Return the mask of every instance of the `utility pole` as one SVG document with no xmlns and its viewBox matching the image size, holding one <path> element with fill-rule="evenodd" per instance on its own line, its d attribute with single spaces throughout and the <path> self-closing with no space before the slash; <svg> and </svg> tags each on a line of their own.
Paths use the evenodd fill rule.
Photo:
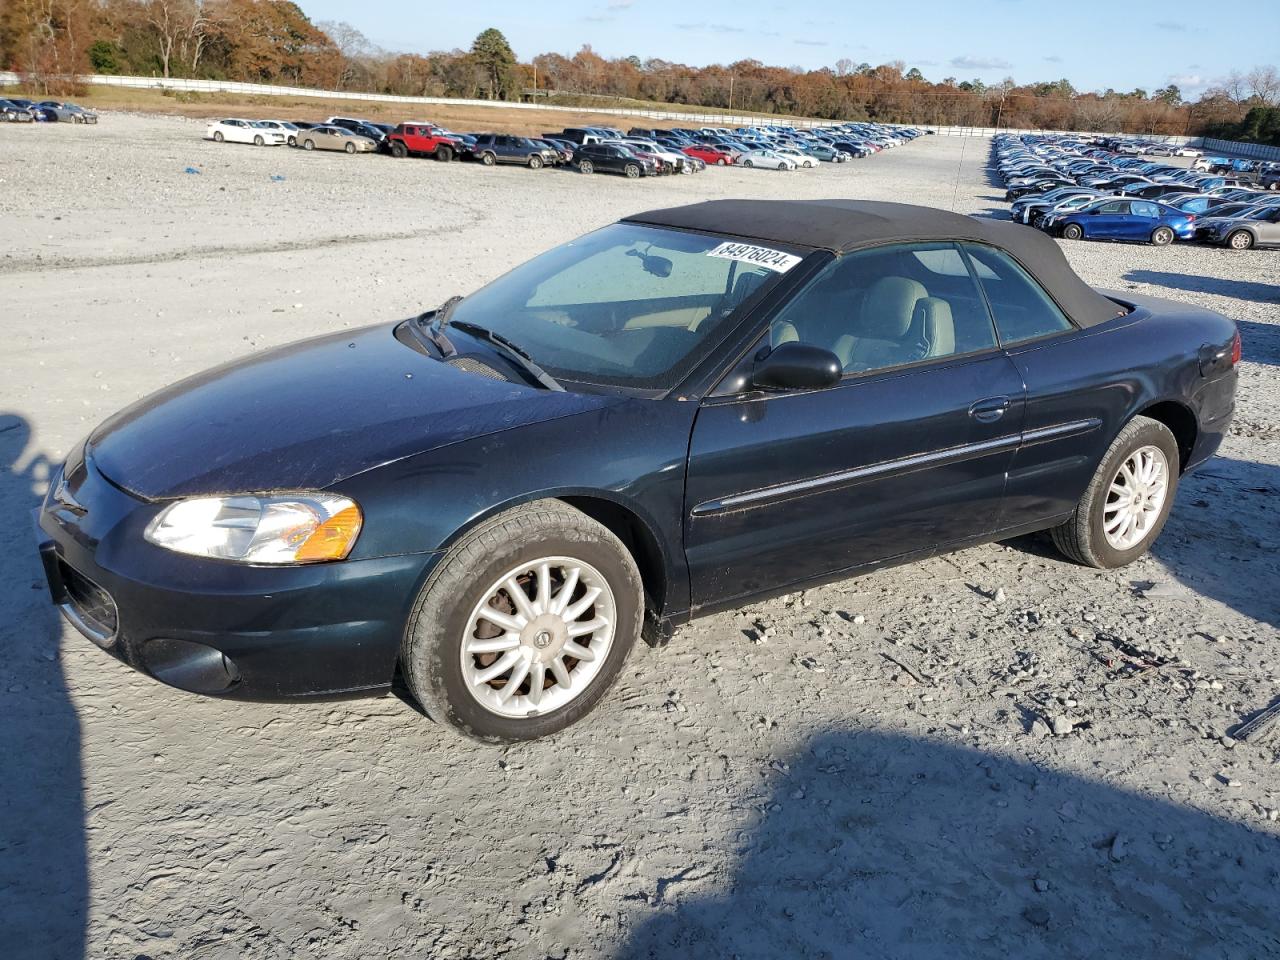
<svg viewBox="0 0 1280 960">
<path fill-rule="evenodd" d="M 730 79 L 729 98 L 728 109 L 730 113 L 732 113 L 733 103 L 733 98 L 735 75 L 731 72 Z"/>
</svg>

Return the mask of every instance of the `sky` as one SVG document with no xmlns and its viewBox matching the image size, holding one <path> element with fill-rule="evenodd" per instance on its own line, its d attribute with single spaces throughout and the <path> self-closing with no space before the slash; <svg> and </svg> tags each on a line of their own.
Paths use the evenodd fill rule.
<svg viewBox="0 0 1280 960">
<path fill-rule="evenodd" d="M 814 68 L 834 65 L 840 59 L 877 64 L 900 59 L 930 80 L 978 78 L 989 84 L 1011 76 L 1020 83 L 1066 77 L 1078 90 L 1153 90 L 1172 82 L 1189 98 L 1231 71 L 1280 62 L 1280 0 L 1258 0 L 1219 16 L 1222 7 L 1195 0 L 968 0 L 825 0 L 811 3 L 782 0 L 555 0 L 297 0 L 312 21 L 345 20 L 386 50 L 414 52 L 468 47 L 478 32 L 493 25 L 502 31 L 522 61 L 542 52 L 574 53 L 585 43 L 604 56 L 654 57 L 699 66 L 751 58 L 775 66 Z"/>
</svg>

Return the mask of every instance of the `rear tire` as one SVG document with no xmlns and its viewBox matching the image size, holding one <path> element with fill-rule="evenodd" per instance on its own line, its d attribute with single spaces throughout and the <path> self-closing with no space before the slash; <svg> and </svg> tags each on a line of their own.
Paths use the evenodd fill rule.
<svg viewBox="0 0 1280 960">
<path fill-rule="evenodd" d="M 581 719 L 597 705 L 614 681 L 641 632 L 644 593 L 638 570 L 626 547 L 607 528 L 561 501 L 547 500 L 508 510 L 479 525 L 450 549 L 423 586 L 410 615 L 400 654 L 405 681 L 429 717 L 463 735 L 488 743 L 508 743 L 548 736 Z M 576 617 L 538 611 L 554 610 L 566 587 L 573 607 L 583 603 L 588 588 L 600 591 Z M 565 642 L 579 643 L 599 658 L 574 659 Z M 509 625 L 501 625 L 484 617 L 484 610 L 492 610 Z M 536 568 L 546 565 L 550 570 L 545 581 Z M 579 633 L 566 641 L 567 629 L 577 626 Z M 513 663 L 503 669 L 498 660 L 510 656 Z M 587 624 L 596 624 L 594 632 L 580 633 Z M 512 581 L 525 596 L 512 595 Z M 489 652 L 474 649 L 487 643 Z M 503 694 L 514 681 L 513 692 Z"/>
<path fill-rule="evenodd" d="M 392 156 L 398 159 L 403 159 L 408 156 L 408 152 L 407 148 L 403 142 L 397 140 L 392 142 L 391 149 Z"/>
<path fill-rule="evenodd" d="M 1064 226 L 1062 230 L 1062 235 L 1064 239 L 1073 240 L 1078 240 L 1083 238 L 1084 234 L 1082 227 L 1077 224 L 1072 223 Z"/>
<path fill-rule="evenodd" d="M 1177 442 L 1170 430 L 1160 422 L 1139 415 L 1125 425 L 1106 452 L 1083 496 L 1069 519 L 1050 531 L 1054 544 L 1064 555 L 1080 564 L 1105 569 L 1120 567 L 1129 564 L 1146 552 L 1161 533 L 1175 499 L 1180 469 L 1180 455 Z M 1125 495 L 1116 491 L 1127 489 L 1121 470 L 1145 451 L 1153 451 L 1153 461 L 1163 460 L 1163 493 L 1158 509 L 1150 511 L 1142 536 L 1130 545 L 1110 539 L 1105 526 L 1116 521 L 1120 502 Z"/>
<path fill-rule="evenodd" d="M 215 131 L 213 135 L 213 140 L 218 143 L 224 142 L 225 138 L 221 131 Z"/>
<path fill-rule="evenodd" d="M 1234 250 L 1242 251 L 1250 249 L 1253 245 L 1254 241 L 1252 235 L 1246 230 L 1237 230 L 1229 235 L 1226 242 L 1227 246 Z"/>
<path fill-rule="evenodd" d="M 1173 230 L 1168 227 L 1161 226 L 1156 228 L 1151 234 L 1150 241 L 1153 245 L 1160 246 L 1165 246 L 1169 245 L 1174 241 L 1175 237 Z"/>
</svg>

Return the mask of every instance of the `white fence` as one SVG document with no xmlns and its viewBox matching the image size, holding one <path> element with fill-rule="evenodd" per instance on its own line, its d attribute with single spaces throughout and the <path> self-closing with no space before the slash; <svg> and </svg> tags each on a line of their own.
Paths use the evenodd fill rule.
<svg viewBox="0 0 1280 960">
<path fill-rule="evenodd" d="M 1210 138 L 1205 138 L 1203 144 L 1205 151 L 1210 154 L 1226 154 L 1232 156 L 1268 161 L 1280 161 L 1280 147 L 1258 144 L 1241 143 Z"/>
</svg>

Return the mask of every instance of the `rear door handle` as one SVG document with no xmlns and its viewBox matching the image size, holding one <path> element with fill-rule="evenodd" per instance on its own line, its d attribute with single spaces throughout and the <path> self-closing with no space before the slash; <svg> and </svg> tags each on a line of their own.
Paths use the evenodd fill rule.
<svg viewBox="0 0 1280 960">
<path fill-rule="evenodd" d="M 968 410 L 969 416 L 981 423 L 991 423 L 999 420 L 1009 408 L 1010 398 L 1006 396 L 980 399 L 971 405 Z"/>
</svg>

